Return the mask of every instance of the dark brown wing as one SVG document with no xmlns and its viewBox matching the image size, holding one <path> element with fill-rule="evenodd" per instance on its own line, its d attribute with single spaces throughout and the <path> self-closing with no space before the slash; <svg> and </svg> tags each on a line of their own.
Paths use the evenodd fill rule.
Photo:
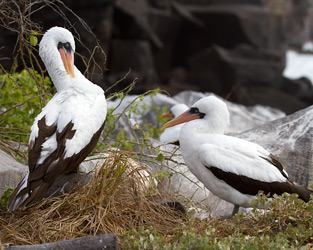
<svg viewBox="0 0 313 250">
<path fill-rule="evenodd" d="M 74 124 L 70 121 L 61 132 L 57 132 L 56 125 L 47 126 L 45 120 L 44 116 L 38 123 L 39 131 L 38 136 L 35 141 L 30 143 L 29 158 L 29 168 L 30 170 L 27 182 L 27 187 L 23 188 L 23 179 L 11 196 L 8 205 L 10 211 L 16 210 L 17 208 L 21 209 L 41 199 L 58 176 L 69 172 L 75 170 L 94 148 L 99 138 L 104 127 L 105 122 L 92 137 L 89 143 L 78 153 L 64 159 L 65 151 L 65 144 L 67 139 L 72 139 L 76 132 L 73 128 Z M 41 145 L 56 132 L 57 149 L 50 154 L 41 164 L 37 164 L 39 159 L 42 147 Z"/>
<path fill-rule="evenodd" d="M 288 179 L 288 177 L 284 171 L 282 164 L 280 163 L 274 155 L 270 154 L 269 157 L 270 155 L 270 159 L 265 157 L 259 156 L 270 163 L 277 168 L 284 177 Z"/>
<path fill-rule="evenodd" d="M 36 141 L 30 141 L 28 149 L 28 157 L 29 171 L 32 172 L 36 166 L 37 162 L 38 162 L 41 152 L 43 143 L 56 132 L 57 126 L 57 124 L 53 124 L 50 126 L 46 126 L 45 116 L 43 117 L 38 122 L 38 129 L 39 127 L 38 135 L 35 140 Z"/>
<path fill-rule="evenodd" d="M 59 162 L 63 159 L 65 152 L 65 147 L 66 139 L 72 139 L 76 131 L 72 129 L 74 125 L 72 122 L 69 122 L 61 132 L 56 131 L 56 125 L 50 128 L 47 125 L 46 127 L 45 116 L 38 123 L 39 132 L 37 138 L 35 139 L 34 146 L 29 148 L 29 167 L 30 171 L 28 181 L 30 183 L 33 181 L 38 180 L 44 178 L 48 171 L 55 171 L 55 168 L 59 168 Z M 51 152 L 49 156 L 40 164 L 37 163 L 41 154 L 42 144 L 49 138 L 45 136 L 48 127 L 49 129 L 49 132 L 54 131 L 56 134 L 57 147 L 55 151 Z M 49 134 L 49 137 L 53 135 L 54 134 Z M 31 185 L 28 186 L 31 188 Z"/>
<path fill-rule="evenodd" d="M 257 195 L 260 190 L 261 190 L 266 194 L 273 196 L 275 193 L 279 195 L 283 194 L 284 192 L 291 193 L 297 193 L 301 199 L 307 202 L 310 198 L 311 191 L 305 188 L 293 183 L 288 180 L 285 182 L 265 182 L 253 179 L 243 175 L 238 175 L 230 172 L 226 172 L 216 167 L 210 166 L 211 167 L 206 166 L 207 169 L 212 172 L 215 177 L 223 181 L 233 188 L 240 192 L 244 194 L 253 195 Z"/>
</svg>

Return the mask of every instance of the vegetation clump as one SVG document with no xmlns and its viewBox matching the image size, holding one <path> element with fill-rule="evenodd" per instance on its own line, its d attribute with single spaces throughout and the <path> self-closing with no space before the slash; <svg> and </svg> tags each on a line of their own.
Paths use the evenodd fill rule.
<svg viewBox="0 0 313 250">
<path fill-rule="evenodd" d="M 255 202 L 255 206 L 260 203 L 267 204 L 265 210 L 260 210 L 255 208 L 247 214 L 239 213 L 230 220 L 226 220 L 219 218 L 210 218 L 206 220 L 201 220 L 191 217 L 185 222 L 181 224 L 170 234 L 162 234 L 152 227 L 139 227 L 141 228 L 126 231 L 125 234 L 120 236 L 121 242 L 123 249 L 304 249 L 313 249 L 313 199 L 306 203 L 299 199 L 295 195 L 285 194 L 278 196 L 271 200 L 261 194 Z"/>
<path fill-rule="evenodd" d="M 149 169 L 143 164 L 134 164 L 130 160 L 129 155 L 117 152 L 109 154 L 102 166 L 98 167 L 91 182 L 85 186 L 77 188 L 70 193 L 47 199 L 42 202 L 31 207 L 25 211 L 11 214 L 2 210 L 0 217 L 0 232 L 5 233 L 1 238 L 1 243 L 26 244 L 36 244 L 76 238 L 82 236 L 94 235 L 104 233 L 113 233 L 122 234 L 125 229 L 131 230 L 143 226 L 152 226 L 157 230 L 164 233 L 174 228 L 179 224 L 183 222 L 184 218 L 181 212 L 175 210 L 165 205 L 166 201 L 169 197 L 160 194 L 156 185 L 147 185 L 150 181 Z"/>
</svg>

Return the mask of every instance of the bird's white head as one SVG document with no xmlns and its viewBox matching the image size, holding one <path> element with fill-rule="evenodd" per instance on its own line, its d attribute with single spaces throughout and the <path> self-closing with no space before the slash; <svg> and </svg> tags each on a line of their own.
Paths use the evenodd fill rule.
<svg viewBox="0 0 313 250">
<path fill-rule="evenodd" d="M 211 95 L 203 98 L 198 101 L 189 109 L 174 119 L 164 124 L 163 128 L 171 127 L 183 123 L 187 123 L 189 128 L 195 129 L 201 133 L 224 133 L 224 132 L 230 121 L 230 117 L 228 109 L 226 104 L 220 99 L 215 96 Z"/>
<path fill-rule="evenodd" d="M 47 69 L 52 80 L 58 89 L 58 85 L 62 85 L 60 82 L 64 81 L 67 77 L 73 78 L 75 77 L 74 70 L 74 61 L 75 43 L 74 38 L 71 32 L 64 28 L 58 27 L 53 27 L 46 32 L 40 42 L 39 47 L 39 54 L 45 65 Z"/>
</svg>

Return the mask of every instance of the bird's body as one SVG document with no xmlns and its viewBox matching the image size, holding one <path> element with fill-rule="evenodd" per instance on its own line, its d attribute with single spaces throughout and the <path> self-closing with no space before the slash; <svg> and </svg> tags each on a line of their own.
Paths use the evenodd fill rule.
<svg viewBox="0 0 313 250">
<path fill-rule="evenodd" d="M 169 143 L 178 142 L 181 129 L 183 126 L 183 124 L 181 124 L 168 128 L 166 128 L 160 136 L 160 142 L 167 143 Z M 170 118 L 176 117 L 183 113 L 184 112 L 188 109 L 188 106 L 182 103 L 180 103 L 171 107 L 170 111 L 166 113 L 161 115 L 161 117 L 172 117 Z"/>
<path fill-rule="evenodd" d="M 187 165 L 193 174 L 213 193 L 219 197 L 238 206 L 247 207 L 251 207 L 251 202 L 256 196 L 261 189 L 266 194 L 281 194 L 285 192 L 292 193 L 297 193 L 301 199 L 308 201 L 310 198 L 311 191 L 290 181 L 286 172 L 274 156 L 260 145 L 242 139 L 229 136 L 223 134 L 229 123 L 229 113 L 226 104 L 214 96 L 210 96 L 201 99 L 193 105 L 191 109 L 187 111 L 175 119 L 165 124 L 165 127 L 185 122 L 180 134 L 179 138 L 182 155 Z"/>
<path fill-rule="evenodd" d="M 8 206 L 10 211 L 22 209 L 35 202 L 41 199 L 57 177 L 58 176 L 76 170 L 80 163 L 85 159 L 95 146 L 103 129 L 107 111 L 107 106 L 105 96 L 102 89 L 85 78 L 78 69 L 74 66 L 73 59 L 73 51 L 75 47 L 73 36 L 68 30 L 58 27 L 54 27 L 45 33 L 39 47 L 40 55 L 57 90 L 57 92 L 36 118 L 32 126 L 29 141 L 29 150 L 28 154 L 29 162 L 29 172 L 20 183 L 15 190 L 10 199 Z"/>
</svg>

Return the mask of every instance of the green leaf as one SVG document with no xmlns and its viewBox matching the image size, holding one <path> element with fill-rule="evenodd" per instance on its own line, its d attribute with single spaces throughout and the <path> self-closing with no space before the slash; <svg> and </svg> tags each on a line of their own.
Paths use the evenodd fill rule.
<svg viewBox="0 0 313 250">
<path fill-rule="evenodd" d="M 161 153 L 160 152 L 156 158 L 157 161 L 162 161 L 164 159 L 164 155 Z"/>
<path fill-rule="evenodd" d="M 3 207 L 7 207 L 6 206 L 11 195 L 14 189 L 10 188 L 7 188 L 6 190 L 0 198 L 0 201 Z"/>
<path fill-rule="evenodd" d="M 38 42 L 38 38 L 36 36 L 32 35 L 31 34 L 29 39 L 32 46 L 36 46 Z"/>
</svg>

